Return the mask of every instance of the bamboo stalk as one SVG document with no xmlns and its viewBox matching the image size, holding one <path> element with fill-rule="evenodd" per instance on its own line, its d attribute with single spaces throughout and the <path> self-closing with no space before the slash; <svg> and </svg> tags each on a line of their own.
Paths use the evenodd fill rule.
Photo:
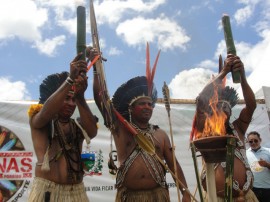
<svg viewBox="0 0 270 202">
<path fill-rule="evenodd" d="M 197 160 L 196 155 L 195 146 L 193 142 L 191 142 L 190 145 L 191 150 L 193 159 L 194 167 L 196 176 L 197 184 L 198 189 L 201 202 L 203 202 L 203 198 L 202 189 L 201 181 L 199 175 Z"/>
<path fill-rule="evenodd" d="M 78 6 L 77 9 L 77 43 L 76 41 L 77 54 L 82 52 L 83 54 L 81 58 L 79 59 L 84 60 L 85 60 L 85 56 L 86 42 L 86 20 L 85 7 L 81 6 Z"/>
<path fill-rule="evenodd" d="M 231 29 L 230 19 L 228 15 L 226 14 L 224 14 L 222 18 L 222 22 L 224 34 L 227 50 L 227 54 L 231 54 L 236 55 L 236 49 L 234 43 L 233 37 Z M 241 78 L 240 73 L 239 71 L 233 71 L 231 72 L 232 74 L 233 82 L 235 83 L 239 83 L 241 82 Z"/>
<path fill-rule="evenodd" d="M 227 139 L 227 146 L 226 163 L 226 169 L 225 186 L 225 202 L 231 202 L 233 198 L 232 193 L 233 183 L 234 165 L 234 152 L 236 145 L 236 139 L 233 137 Z"/>
</svg>

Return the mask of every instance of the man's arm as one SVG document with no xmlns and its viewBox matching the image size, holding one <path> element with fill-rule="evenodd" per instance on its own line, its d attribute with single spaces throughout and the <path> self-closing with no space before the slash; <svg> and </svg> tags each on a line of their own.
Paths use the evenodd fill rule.
<svg viewBox="0 0 270 202">
<path fill-rule="evenodd" d="M 93 66 L 93 80 L 94 78 L 93 85 L 93 89 L 94 99 L 97 106 L 103 117 L 105 126 L 109 128 L 109 129 L 113 129 L 115 126 L 114 114 L 113 113 L 112 104 L 108 93 L 106 81 L 104 77 L 103 66 L 99 58 Z M 88 54 L 88 58 L 91 62 L 95 57 L 101 53 L 98 53 L 96 49 L 88 46 L 87 50 Z"/>
<path fill-rule="evenodd" d="M 256 103 L 255 96 L 252 90 L 247 81 L 245 73 L 244 66 L 240 58 L 237 58 L 234 62 L 234 68 L 237 72 L 238 70 L 240 71 L 241 79 L 241 86 L 243 94 L 244 99 L 246 104 L 245 108 L 242 109 L 238 118 L 234 121 L 234 125 L 236 125 L 237 126 L 239 130 L 241 130 L 243 137 L 252 119 L 253 114 L 256 108 Z"/>
<path fill-rule="evenodd" d="M 72 86 L 68 82 L 64 82 L 47 100 L 44 104 L 41 110 L 34 116 L 30 119 L 31 126 L 35 128 L 42 128 L 48 124 L 55 116 L 59 111 L 64 102 L 65 99 L 69 91 L 71 90 Z M 78 54 L 70 64 L 70 76 L 71 80 L 75 81 L 84 66 L 86 65 L 85 61 L 79 60 L 82 54 Z"/>
<path fill-rule="evenodd" d="M 164 157 L 167 164 L 170 170 L 174 173 L 175 173 L 174 164 L 173 153 L 173 149 L 170 142 L 169 138 L 165 132 L 163 131 L 165 133 L 164 136 Z M 182 168 L 176 158 L 175 159 L 177 172 L 177 176 L 178 178 L 184 186 L 184 187 L 179 183 L 179 188 L 183 196 L 182 201 L 188 202 L 191 201 L 191 197 L 189 195 L 187 191 L 186 193 L 186 188 L 188 188 L 187 184 Z M 174 178 L 175 183 L 178 183 L 175 179 Z"/>
<path fill-rule="evenodd" d="M 77 105 L 80 116 L 80 123 L 85 131 L 87 132 L 88 136 L 92 139 L 96 136 L 97 132 L 97 122 L 96 118 L 92 113 L 87 103 L 86 102 L 84 95 L 85 91 L 87 88 L 87 76 L 84 74 L 82 74 L 75 80 L 79 87 L 76 91 L 75 97 L 76 105 Z"/>
</svg>

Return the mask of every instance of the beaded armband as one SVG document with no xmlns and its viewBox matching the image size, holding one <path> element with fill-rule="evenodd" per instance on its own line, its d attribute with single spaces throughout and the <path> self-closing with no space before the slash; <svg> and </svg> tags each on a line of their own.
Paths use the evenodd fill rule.
<svg viewBox="0 0 270 202">
<path fill-rule="evenodd" d="M 66 77 L 68 78 L 64 81 L 71 86 L 73 86 L 74 82 L 70 77 Z"/>
</svg>

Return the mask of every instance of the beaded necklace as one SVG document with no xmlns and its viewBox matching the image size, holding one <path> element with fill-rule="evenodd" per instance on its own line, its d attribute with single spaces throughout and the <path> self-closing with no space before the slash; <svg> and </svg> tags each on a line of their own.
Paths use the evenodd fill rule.
<svg viewBox="0 0 270 202">
<path fill-rule="evenodd" d="M 55 133 L 57 138 L 59 142 L 60 147 L 61 147 L 65 158 L 67 163 L 68 177 L 68 181 L 73 182 L 81 181 L 83 176 L 83 168 L 81 158 L 81 153 L 79 144 L 80 140 L 79 135 L 80 133 L 73 120 L 69 120 L 69 126 L 71 133 L 69 134 L 64 134 L 64 132 L 59 123 L 59 121 L 55 121 L 56 131 Z"/>
<path fill-rule="evenodd" d="M 130 155 L 126 160 L 124 164 L 120 166 L 119 170 L 118 170 L 116 182 L 116 187 L 121 187 L 123 182 L 125 178 L 125 176 L 128 171 L 130 167 L 138 156 L 140 155 L 142 158 L 147 168 L 147 169 L 156 183 L 165 188 L 166 186 L 166 181 L 163 168 L 159 162 L 155 157 L 155 156 L 150 155 L 145 151 L 138 146 L 136 146 L 132 153 Z M 134 128 L 138 131 L 144 135 L 155 145 L 153 139 L 153 133 L 154 133 L 157 126 L 154 126 L 150 124 L 147 125 L 149 126 L 145 129 L 141 129 L 136 125 L 133 123 L 131 123 Z"/>
</svg>

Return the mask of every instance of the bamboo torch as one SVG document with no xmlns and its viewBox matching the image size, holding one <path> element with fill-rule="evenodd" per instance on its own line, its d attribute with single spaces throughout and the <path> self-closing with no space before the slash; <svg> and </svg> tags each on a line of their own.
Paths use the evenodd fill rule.
<svg viewBox="0 0 270 202">
<path fill-rule="evenodd" d="M 224 35 L 225 40 L 227 49 L 227 54 L 230 54 L 237 55 L 236 53 L 236 49 L 234 43 L 231 27 L 230 20 L 229 16 L 226 14 L 224 14 L 222 18 L 222 23 L 223 27 Z M 239 83 L 241 82 L 241 78 L 240 73 L 239 71 L 232 71 L 232 78 L 234 83 Z"/>
<path fill-rule="evenodd" d="M 82 57 L 79 59 L 84 60 L 85 60 L 86 41 L 86 18 L 85 7 L 83 6 L 78 6 L 77 9 L 77 43 L 76 41 L 77 54 L 81 52 L 83 53 Z"/>
</svg>

